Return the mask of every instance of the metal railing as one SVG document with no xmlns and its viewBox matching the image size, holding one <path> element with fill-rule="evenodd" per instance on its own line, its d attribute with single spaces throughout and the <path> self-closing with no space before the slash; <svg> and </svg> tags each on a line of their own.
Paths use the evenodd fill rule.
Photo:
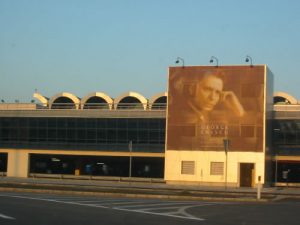
<svg viewBox="0 0 300 225">
<path fill-rule="evenodd" d="M 35 173 L 31 173 L 30 172 L 29 177 L 36 178 L 42 178 L 59 179 L 63 179 L 82 180 L 87 180 L 104 181 L 108 181 L 127 182 L 136 182 L 155 183 L 165 183 L 164 179 L 162 178 L 134 177 L 129 177 L 109 176 L 104 176 L 84 175 L 80 175 L 60 174 L 53 174 Z"/>
<path fill-rule="evenodd" d="M 102 110 L 126 110 L 137 111 L 152 110 L 156 110 L 165 111 L 166 109 L 167 104 L 165 103 L 155 103 L 151 104 L 147 103 L 148 104 L 136 103 L 121 103 L 117 104 L 101 103 L 88 103 L 84 104 L 78 103 L 80 104 L 70 103 L 54 103 L 51 105 L 43 104 L 21 103 L 0 103 L 0 110 Z"/>
</svg>

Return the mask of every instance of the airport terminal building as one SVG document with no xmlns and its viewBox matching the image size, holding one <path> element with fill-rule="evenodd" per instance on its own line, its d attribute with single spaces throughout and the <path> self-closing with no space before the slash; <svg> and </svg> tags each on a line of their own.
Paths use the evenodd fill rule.
<svg viewBox="0 0 300 225">
<path fill-rule="evenodd" d="M 268 185 L 297 185 L 300 181 L 300 105 L 295 97 L 283 92 L 273 92 L 273 75 L 266 65 L 244 66 L 203 66 L 169 67 L 168 91 L 147 98 L 136 92 L 127 92 L 114 99 L 102 92 L 94 92 L 80 98 L 70 93 L 60 93 L 48 98 L 38 93 L 32 94 L 36 101 L 32 103 L 0 103 L 0 176 L 20 177 L 60 175 L 74 177 L 83 177 L 87 176 L 95 178 L 111 177 L 159 178 L 170 184 L 224 185 L 236 187 L 246 186 L 255 187 L 258 182 Z"/>
</svg>

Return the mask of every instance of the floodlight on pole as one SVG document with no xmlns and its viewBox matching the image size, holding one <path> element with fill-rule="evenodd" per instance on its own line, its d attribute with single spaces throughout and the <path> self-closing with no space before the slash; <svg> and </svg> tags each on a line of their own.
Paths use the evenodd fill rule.
<svg viewBox="0 0 300 225">
<path fill-rule="evenodd" d="M 215 56 L 211 56 L 211 58 L 209 62 L 212 63 L 215 61 L 216 63 L 216 67 L 218 67 L 219 63 L 218 64 L 218 60 Z"/>
<path fill-rule="evenodd" d="M 251 57 L 248 55 L 247 54 L 245 61 L 245 62 L 249 63 L 247 62 L 250 62 L 250 67 L 253 67 L 252 58 L 253 57 Z"/>
<path fill-rule="evenodd" d="M 176 61 L 175 62 L 177 65 L 181 60 L 182 64 L 182 67 L 184 67 L 184 59 L 180 57 L 177 57 Z"/>
</svg>

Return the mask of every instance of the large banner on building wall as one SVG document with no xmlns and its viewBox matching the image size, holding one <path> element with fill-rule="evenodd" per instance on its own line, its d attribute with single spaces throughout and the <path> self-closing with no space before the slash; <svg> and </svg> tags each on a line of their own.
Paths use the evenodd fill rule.
<svg viewBox="0 0 300 225">
<path fill-rule="evenodd" d="M 169 70 L 167 124 L 167 150 L 199 150 L 224 151 L 223 139 L 230 140 L 229 151 L 253 151 L 258 152 L 263 151 L 264 121 L 264 110 L 265 66 L 224 66 L 220 67 L 204 66 L 194 66 L 192 67 L 170 67 Z"/>
</svg>

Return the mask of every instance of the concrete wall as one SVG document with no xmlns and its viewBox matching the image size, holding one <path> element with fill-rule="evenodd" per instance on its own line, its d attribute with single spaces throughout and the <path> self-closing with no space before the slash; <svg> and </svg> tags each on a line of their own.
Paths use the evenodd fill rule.
<svg viewBox="0 0 300 225">
<path fill-rule="evenodd" d="M 32 103 L 0 103 L 0 110 L 36 110 L 36 104 Z"/>
<path fill-rule="evenodd" d="M 199 151 L 166 151 L 165 155 L 167 160 L 165 166 L 165 180 L 169 183 L 178 183 L 187 184 L 196 183 L 206 185 L 220 186 L 225 185 L 226 179 L 226 157 L 225 152 Z M 259 153 L 251 152 L 228 152 L 227 159 L 227 182 L 229 186 L 239 187 L 239 182 L 240 174 L 239 163 L 254 163 L 255 178 L 254 182 L 257 183 L 258 181 L 258 176 L 261 176 L 263 182 L 264 178 L 264 171 L 265 161 L 263 152 Z M 195 175 L 187 175 L 181 174 L 181 161 L 195 161 Z M 224 162 L 224 171 L 223 175 L 210 175 L 210 168 L 211 162 Z"/>
<path fill-rule="evenodd" d="M 29 161 L 29 155 L 27 151 L 14 150 L 10 150 L 8 154 L 7 177 L 28 177 Z"/>
</svg>

